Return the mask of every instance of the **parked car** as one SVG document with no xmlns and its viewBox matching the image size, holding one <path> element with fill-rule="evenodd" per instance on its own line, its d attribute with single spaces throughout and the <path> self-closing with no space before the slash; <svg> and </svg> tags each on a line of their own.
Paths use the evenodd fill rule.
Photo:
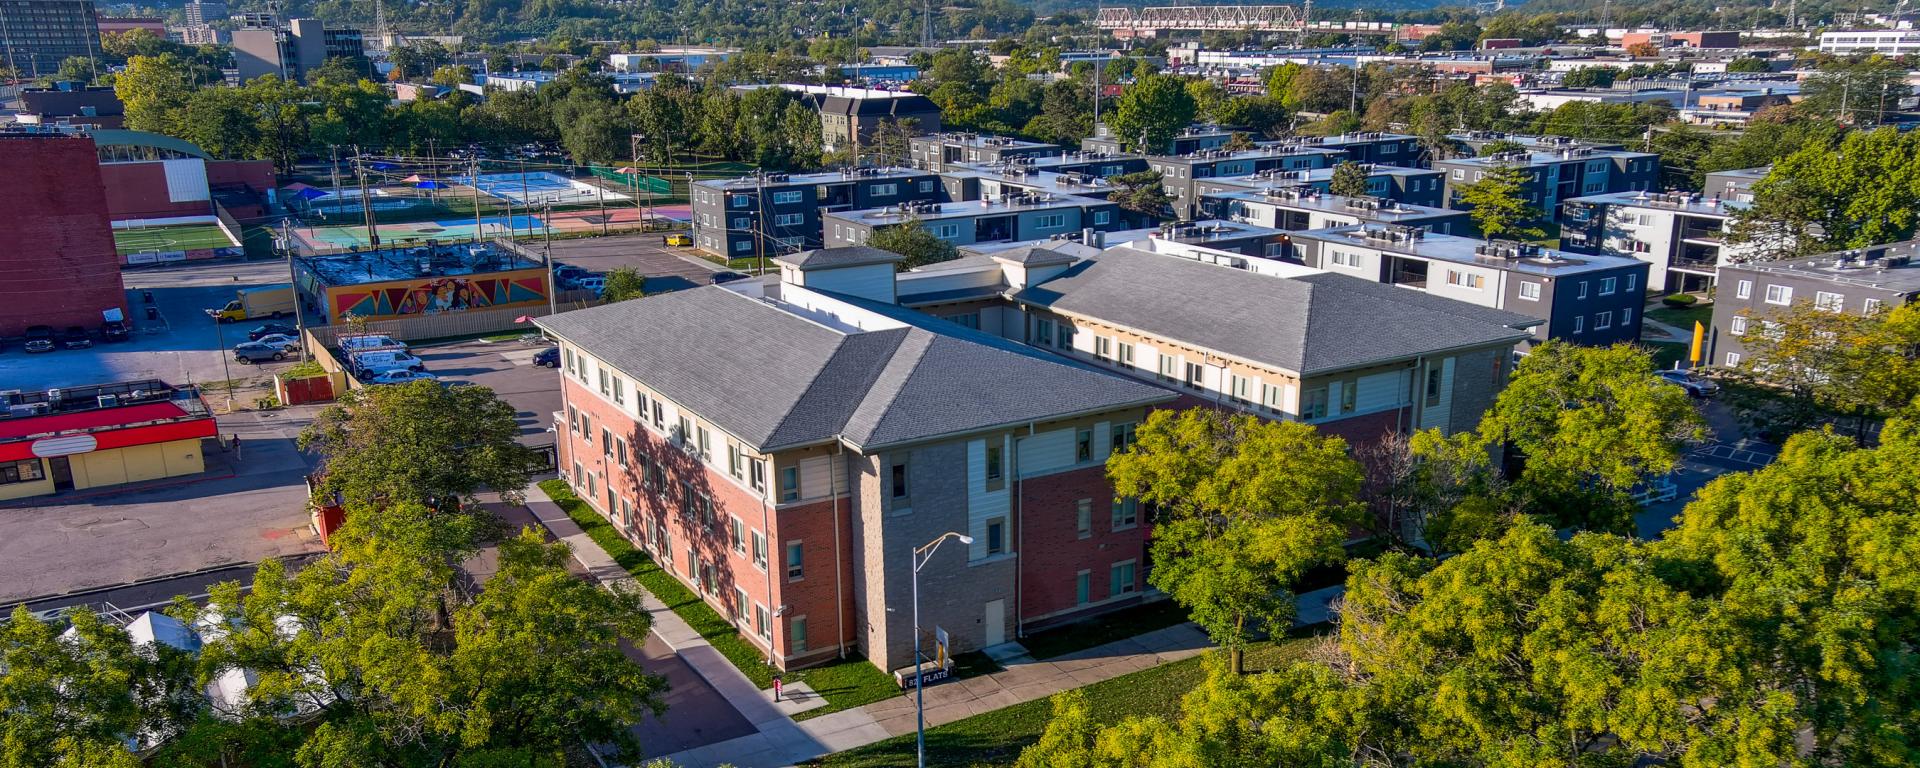
<svg viewBox="0 0 1920 768">
<path fill-rule="evenodd" d="M 663 244 L 669 246 L 693 246 L 693 240 L 690 234 L 684 233 L 672 233 L 663 236 Z"/>
<path fill-rule="evenodd" d="M 710 279 L 710 284 L 721 284 L 747 278 L 749 276 L 743 273 L 734 271 L 721 271 L 713 274 Z"/>
<path fill-rule="evenodd" d="M 36 325 L 28 328 L 25 332 L 25 338 L 24 349 L 28 352 L 53 352 L 57 347 L 55 331 L 51 326 L 43 325 Z"/>
<path fill-rule="evenodd" d="M 591 271 L 574 265 L 557 263 L 552 270 L 554 277 L 563 284 L 579 278 L 592 274 Z"/>
<path fill-rule="evenodd" d="M 112 320 L 106 322 L 102 328 L 103 340 L 107 342 L 119 342 L 129 340 L 131 332 L 131 328 L 125 320 Z"/>
<path fill-rule="evenodd" d="M 60 335 L 60 346 L 65 349 L 85 349 L 93 346 L 93 341 L 89 332 L 81 326 L 69 326 Z"/>
<path fill-rule="evenodd" d="M 558 347 L 551 347 L 537 352 L 532 359 L 532 365 L 539 367 L 548 367 L 557 369 L 560 365 L 560 351 Z"/>
<path fill-rule="evenodd" d="M 355 353 L 350 356 L 350 364 L 363 376 L 391 370 L 403 370 L 424 371 L 426 367 L 424 361 L 404 351 L 394 350 L 374 350 Z"/>
<path fill-rule="evenodd" d="M 581 278 L 575 281 L 574 286 L 579 289 L 591 290 L 597 293 L 603 293 L 606 287 L 606 277 L 596 275 Z"/>
<path fill-rule="evenodd" d="M 288 353 L 297 353 L 300 347 L 299 339 L 293 336 L 282 334 L 267 334 L 253 341 L 267 345 Z"/>
<path fill-rule="evenodd" d="M 425 372 L 401 369 L 381 372 L 365 379 L 367 383 L 373 385 L 398 384 L 421 380 L 432 381 L 437 381 L 437 377 Z"/>
<path fill-rule="evenodd" d="M 280 335 L 292 337 L 297 337 L 299 331 L 294 325 L 279 323 L 267 323 L 251 329 L 248 333 L 248 340 L 257 341 L 268 335 Z"/>
<path fill-rule="evenodd" d="M 234 351 L 235 361 L 245 364 L 254 364 L 266 361 L 278 361 L 286 359 L 288 352 L 263 343 L 250 341 L 241 343 L 235 346 Z"/>
<path fill-rule="evenodd" d="M 1678 370 L 1666 370 L 1658 372 L 1658 377 L 1667 382 L 1681 387 L 1691 396 L 1697 398 L 1704 398 L 1711 397 L 1717 394 L 1720 388 L 1717 383 L 1697 376 L 1690 371 Z"/>
</svg>

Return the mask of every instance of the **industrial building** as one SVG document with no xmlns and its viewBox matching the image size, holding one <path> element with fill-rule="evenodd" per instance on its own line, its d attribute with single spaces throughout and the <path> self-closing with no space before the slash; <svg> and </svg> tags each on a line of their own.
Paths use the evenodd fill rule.
<svg viewBox="0 0 1920 768">
<path fill-rule="evenodd" d="M 100 327 L 109 312 L 125 313 L 126 302 L 105 187 L 94 140 L 84 132 L 72 129 L 53 131 L 35 126 L 0 131 L 0 177 L 8 181 L 0 187 L 0 210 L 7 211 L 7 245 L 0 248 L 0 269 L 8 278 L 0 283 L 0 337 L 15 337 L 32 325 Z"/>
<path fill-rule="evenodd" d="M 171 386 L 156 380 L 143 380 L 32 392 L 0 391 L 0 501 L 196 474 L 206 471 L 201 441 L 218 436 L 215 419 L 195 388 Z"/>
<path fill-rule="evenodd" d="M 543 306 L 550 302 L 548 266 L 494 242 L 428 244 L 299 258 L 296 268 L 296 288 L 303 306 L 331 324 L 345 322 L 349 317 L 381 320 L 471 311 Z"/>
</svg>

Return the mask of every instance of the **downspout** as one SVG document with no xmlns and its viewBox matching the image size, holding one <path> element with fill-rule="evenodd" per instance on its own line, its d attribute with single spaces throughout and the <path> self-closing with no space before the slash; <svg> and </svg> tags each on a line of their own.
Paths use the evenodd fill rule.
<svg viewBox="0 0 1920 768">
<path fill-rule="evenodd" d="M 832 501 L 835 557 L 836 631 L 836 644 L 840 658 L 846 658 L 846 637 L 844 631 L 844 622 L 846 611 L 842 589 L 842 579 L 843 565 L 839 523 L 840 519 L 840 504 L 842 495 L 838 488 L 840 472 L 835 460 L 843 454 L 844 448 L 836 434 L 833 452 L 830 456 L 830 475 L 829 482 Z"/>
<path fill-rule="evenodd" d="M 773 630 L 778 624 L 784 613 L 774 599 L 771 575 L 772 571 L 771 553 L 774 540 L 774 531 L 771 527 L 769 505 L 766 497 L 771 488 L 762 491 L 760 502 L 762 514 L 763 545 L 766 549 L 766 565 L 762 572 L 768 598 L 769 622 L 769 635 L 774 634 Z M 785 660 L 775 649 L 774 638 L 770 636 L 766 639 L 768 643 L 769 663 L 780 669 L 785 669 L 781 662 Z M 768 462 L 769 471 L 775 468 L 770 458 Z"/>
</svg>

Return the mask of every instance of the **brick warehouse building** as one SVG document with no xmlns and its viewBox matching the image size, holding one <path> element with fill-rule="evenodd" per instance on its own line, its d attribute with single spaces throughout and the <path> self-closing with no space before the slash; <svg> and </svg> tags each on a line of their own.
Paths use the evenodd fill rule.
<svg viewBox="0 0 1920 768">
<path fill-rule="evenodd" d="M 0 131 L 0 210 L 6 211 L 12 226 L 6 247 L 0 249 L 0 270 L 9 276 L 0 285 L 0 337 L 17 336 L 33 324 L 94 327 L 101 324 L 105 309 L 126 309 L 118 257 L 110 225 L 106 196 L 93 139 L 81 134 Z"/>
<path fill-rule="evenodd" d="M 1028 628 L 1136 603 L 1144 587 L 1145 525 L 1135 505 L 1115 504 L 1103 464 L 1116 440 L 1123 444 L 1150 407 L 1175 399 L 1163 389 L 1060 360 L 1046 353 L 887 303 L 895 258 L 872 258 L 873 249 L 812 252 L 807 286 L 764 280 L 701 288 L 538 319 L 561 343 L 565 379 L 559 460 L 580 493 L 658 561 L 730 617 L 783 667 L 817 663 L 847 652 L 861 653 L 885 670 L 908 666 L 911 658 L 910 550 L 950 530 L 970 534 L 973 545 L 947 544 L 922 571 L 922 627 L 947 629 L 957 653 L 1006 642 Z"/>
</svg>

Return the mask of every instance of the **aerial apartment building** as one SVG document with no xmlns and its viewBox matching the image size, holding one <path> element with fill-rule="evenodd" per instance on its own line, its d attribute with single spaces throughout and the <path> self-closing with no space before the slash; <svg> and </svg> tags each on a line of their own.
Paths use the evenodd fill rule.
<svg viewBox="0 0 1920 768">
<path fill-rule="evenodd" d="M 1618 192 L 1652 191 L 1657 189 L 1660 168 L 1658 154 L 1575 147 L 1551 151 L 1515 151 L 1480 157 L 1436 160 L 1432 167 L 1445 175 L 1444 206 L 1464 210 L 1471 208 L 1460 201 L 1465 188 L 1483 179 L 1490 170 L 1515 166 L 1525 171 L 1524 195 L 1529 203 L 1551 217 L 1559 216 L 1562 201 L 1582 196 Z"/>
<path fill-rule="evenodd" d="M 1362 224 L 1414 226 L 1439 234 L 1471 231 L 1466 213 L 1449 209 L 1408 204 L 1385 198 L 1336 196 L 1312 185 L 1268 187 L 1258 191 L 1221 192 L 1207 195 L 1201 199 L 1201 214 L 1211 218 L 1219 218 L 1287 231 L 1311 230 Z"/>
<path fill-rule="evenodd" d="M 1639 341 L 1649 264 L 1630 258 L 1574 254 L 1527 244 L 1429 233 L 1418 227 L 1364 225 L 1294 233 L 1291 237 L 1299 261 L 1307 266 L 1388 285 L 1417 290 L 1438 297 L 1525 315 L 1544 321 L 1534 327 L 1534 342 L 1552 339 L 1597 346 Z"/>
<path fill-rule="evenodd" d="M 1340 161 L 1343 153 L 1328 149 L 1257 148 L 1245 150 L 1205 149 L 1182 155 L 1149 156 L 1148 165 L 1162 175 L 1162 185 L 1173 199 L 1172 207 L 1176 216 L 1185 219 L 1194 217 L 1200 206 L 1195 184 L 1206 179 L 1241 178 L 1269 172 L 1299 172 L 1329 168 Z"/>
<path fill-rule="evenodd" d="M 252 20 L 230 34 L 238 77 L 244 82 L 270 73 L 290 82 L 304 82 L 309 73 L 333 58 L 358 58 L 366 55 L 363 35 L 359 29 L 327 28 L 319 19 L 291 19 L 283 26 L 269 18 Z"/>
<path fill-rule="evenodd" d="M 1718 268 L 1740 257 L 1747 247 L 1726 242 L 1735 213 L 1747 204 L 1683 192 L 1623 192 L 1574 198 L 1564 204 L 1561 235 L 1562 248 L 1577 253 L 1633 257 L 1651 264 L 1648 289 L 1657 293 L 1702 293 L 1714 287 Z"/>
<path fill-rule="evenodd" d="M 1182 129 L 1161 151 L 1176 155 L 1182 155 L 1204 150 L 1221 148 L 1231 141 L 1233 131 L 1216 125 L 1198 124 Z M 1082 139 L 1081 146 L 1082 150 L 1114 154 L 1132 153 L 1141 150 L 1141 137 L 1122 137 L 1114 135 L 1108 125 L 1104 122 L 1096 124 L 1094 136 Z"/>
<path fill-rule="evenodd" d="M 1083 173 L 1061 173 L 1036 169 L 1033 165 L 1015 161 L 975 166 L 959 165 L 940 174 L 946 200 L 956 202 L 999 198 L 1022 193 L 1073 196 L 1104 200 L 1117 188 L 1102 177 Z"/>
<path fill-rule="evenodd" d="M 895 255 L 866 248 L 818 250 L 779 258 L 782 277 L 703 287 L 541 318 L 537 324 L 561 342 L 564 407 L 555 416 L 561 467 L 583 499 L 729 620 L 780 668 L 800 667 L 858 653 L 887 671 L 912 665 L 911 551 L 951 531 L 971 536 L 971 543 L 947 542 L 919 573 L 920 626 L 949 633 L 954 653 L 1000 645 L 1032 629 L 1138 603 L 1144 596 L 1148 521 L 1137 502 L 1116 499 L 1103 469 L 1109 452 L 1125 449 L 1148 410 L 1177 397 L 1160 387 L 1061 360 L 1050 353 L 894 305 Z"/>
<path fill-rule="evenodd" d="M 1704 364 L 1738 367 L 1748 353 L 1743 341 L 1750 334 L 1763 333 L 1772 314 L 1785 312 L 1797 303 L 1811 303 L 1815 308 L 1838 313 L 1868 315 L 1897 308 L 1920 298 L 1920 265 L 1914 262 L 1920 251 L 1920 241 L 1908 241 L 1785 261 L 1727 264 L 1720 269 L 1720 283 L 1713 306 L 1712 326 L 1703 356 Z"/>
<path fill-rule="evenodd" d="M 91 0 L 5 0 L 0 6 L 0 40 L 6 41 L 0 52 L 6 58 L 0 63 L 27 79 L 56 74 L 65 59 L 76 57 L 91 59 L 101 54 L 100 30 L 95 2 Z"/>
<path fill-rule="evenodd" d="M 953 170 L 964 165 L 1000 163 L 1016 158 L 1029 157 L 1050 157 L 1062 154 L 1063 150 L 1057 145 L 997 135 L 962 132 L 947 132 L 918 135 L 910 138 L 909 161 L 913 168 L 938 172 Z"/>
<path fill-rule="evenodd" d="M 1765 178 L 1771 170 L 1771 166 L 1711 172 L 1705 174 L 1704 194 L 1729 202 L 1750 203 L 1754 198 L 1753 186 Z"/>
<path fill-rule="evenodd" d="M 866 245 L 875 231 L 916 221 L 936 237 L 960 245 L 991 242 L 1037 240 L 1085 230 L 1100 232 L 1129 228 L 1130 220 L 1116 203 L 1090 197 L 1020 192 L 989 199 L 944 203 L 931 201 L 911 202 L 896 206 L 824 213 L 823 219 L 827 247 Z"/>
<path fill-rule="evenodd" d="M 1008 164 L 1017 164 L 1036 170 L 1106 177 L 1140 172 L 1148 169 L 1148 161 L 1143 155 L 1081 150 L 1065 152 L 1051 156 L 1025 156 L 1008 159 Z"/>
<path fill-rule="evenodd" d="M 1428 169 L 1366 163 L 1358 165 L 1364 173 L 1367 196 L 1427 207 L 1443 207 L 1445 182 L 1441 171 Z M 1203 201 L 1210 196 L 1238 192 L 1265 192 L 1269 190 L 1307 187 L 1329 193 L 1336 168 L 1330 167 L 1302 170 L 1271 169 L 1247 175 L 1198 179 L 1191 184 L 1195 199 Z"/>
<path fill-rule="evenodd" d="M 1416 168 L 1424 166 L 1424 153 L 1417 136 L 1371 131 L 1361 131 L 1329 136 L 1299 136 L 1277 141 L 1257 143 L 1284 151 L 1319 150 L 1337 150 L 1342 155 L 1336 160 L 1369 164 L 1388 165 Z"/>
<path fill-rule="evenodd" d="M 798 174 L 774 173 L 694 182 L 690 196 L 695 246 L 705 252 L 734 258 L 792 251 L 823 245 L 822 217 L 826 212 L 879 208 L 909 202 L 942 200 L 940 177 L 929 171 L 891 167 L 861 167 L 838 171 Z"/>
<path fill-rule="evenodd" d="M 1541 135 L 1510 133 L 1501 131 L 1472 130 L 1452 133 L 1447 136 L 1450 141 L 1465 147 L 1477 156 L 1485 146 L 1496 143 L 1514 143 L 1529 151 L 1547 151 L 1551 152 L 1577 148 L 1585 148 L 1609 151 L 1625 151 L 1625 144 L 1554 135 Z"/>
</svg>

